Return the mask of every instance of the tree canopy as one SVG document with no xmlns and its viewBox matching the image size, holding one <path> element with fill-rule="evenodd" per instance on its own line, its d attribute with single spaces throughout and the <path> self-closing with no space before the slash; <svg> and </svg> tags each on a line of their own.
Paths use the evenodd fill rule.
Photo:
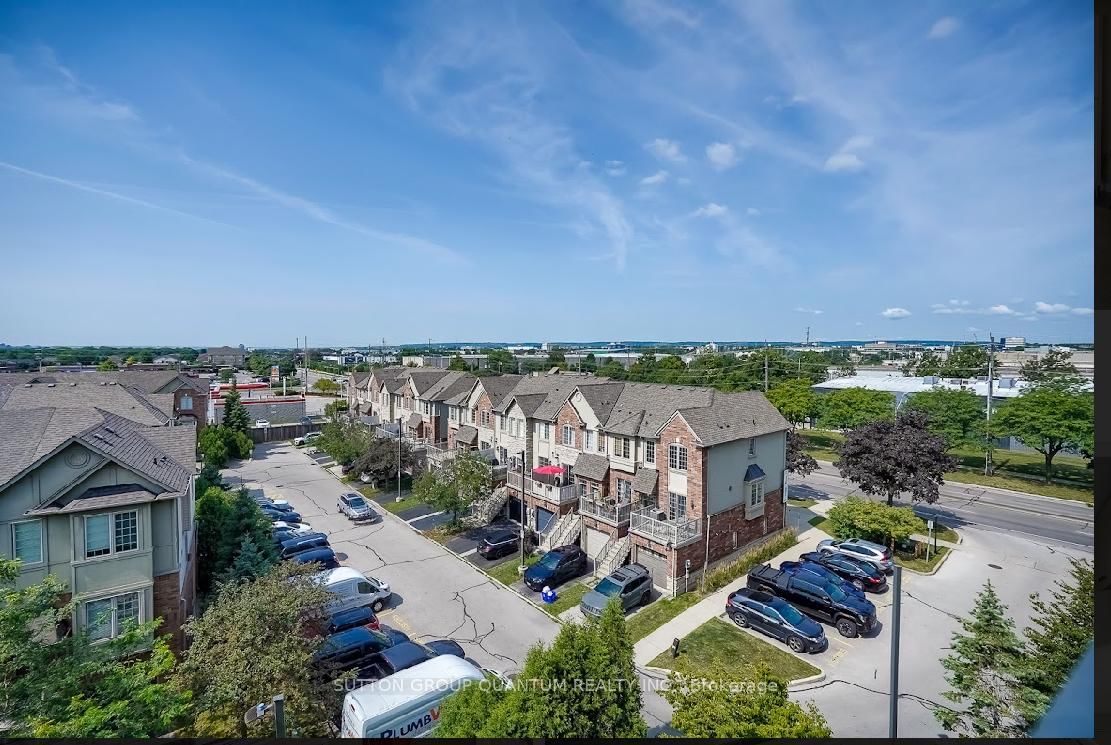
<svg viewBox="0 0 1111 745">
<path fill-rule="evenodd" d="M 789 430 L 787 434 L 786 453 L 786 466 L 789 471 L 803 477 L 818 469 L 817 461 L 805 451 L 803 439 L 795 430 Z"/>
<path fill-rule="evenodd" d="M 927 415 L 927 428 L 932 432 L 944 438 L 947 447 L 951 448 L 965 445 L 979 445 L 984 441 L 985 408 L 977 394 L 970 390 L 936 388 L 932 390 L 916 393 L 909 396 L 903 408 L 906 411 L 917 411 Z"/>
<path fill-rule="evenodd" d="M 278 557 L 272 541 L 271 524 L 246 489 L 228 492 L 216 487 L 212 487 L 199 497 L 196 504 L 197 543 L 197 588 L 200 595 L 206 598 L 215 588 L 218 580 L 236 580 L 256 575 L 275 563 Z"/>
<path fill-rule="evenodd" d="M 226 428 L 248 435 L 251 427 L 250 417 L 238 391 L 234 388 L 223 395 L 224 407 L 223 418 L 221 424 Z"/>
<path fill-rule="evenodd" d="M 1074 364 L 1070 362 L 1072 355 L 1071 350 L 1063 349 L 1051 349 L 1047 353 L 1039 358 L 1023 363 L 1020 369 L 1020 376 L 1027 381 L 1034 384 L 1047 383 L 1060 383 L 1075 386 L 1082 382 L 1082 378 Z"/>
<path fill-rule="evenodd" d="M 1091 445 L 1094 429 L 1094 400 L 1092 392 L 1049 383 L 1037 385 L 1027 389 L 1020 395 L 1001 404 L 994 414 L 991 425 L 993 434 L 1014 436 L 1044 456 L 1044 482 L 1049 483 L 1052 476 L 1053 459 L 1060 451 L 1069 448 L 1080 450 Z"/>
<path fill-rule="evenodd" d="M 925 521 L 916 515 L 911 508 L 889 506 L 882 503 L 853 497 L 836 502 L 827 514 L 831 534 L 838 538 L 844 539 L 858 537 L 884 545 L 898 544 L 916 533 L 921 534 L 926 532 L 927 528 Z"/>
<path fill-rule="evenodd" d="M 20 562 L 0 558 L 0 720 L 13 727 L 7 734 L 45 738 L 146 738 L 164 735 L 181 723 L 190 711 L 191 696 L 166 683 L 166 676 L 174 669 L 175 659 L 164 638 L 153 637 L 161 620 L 125 626 L 121 635 L 94 643 L 83 627 L 52 641 L 48 637 L 55 628 L 68 627 L 76 603 L 65 600 L 69 589 L 52 573 L 39 582 L 16 590 Z M 150 648 L 148 655 L 132 655 L 136 649 Z"/>
<path fill-rule="evenodd" d="M 455 354 L 449 362 L 448 369 L 454 371 L 468 371 L 470 368 L 465 359 L 460 354 Z"/>
<path fill-rule="evenodd" d="M 976 345 L 964 345 L 952 349 L 941 366 L 939 374 L 943 377 L 962 378 L 972 378 L 986 375 L 988 367 L 988 354 L 984 347 Z"/>
<path fill-rule="evenodd" d="M 853 387 L 831 391 L 822 397 L 820 405 L 820 419 L 823 426 L 836 429 L 851 429 L 868 423 L 893 419 L 895 399 L 892 393 Z"/>
<path fill-rule="evenodd" d="M 366 451 L 352 462 L 353 470 L 360 475 L 366 475 L 375 486 L 398 475 L 399 447 L 398 440 L 386 438 L 370 438 Z M 403 439 L 400 443 L 400 467 L 403 472 L 410 470 L 414 462 L 412 447 Z"/>
<path fill-rule="evenodd" d="M 819 411 L 819 398 L 812 388 L 809 379 L 791 379 L 778 384 L 768 392 L 767 398 L 794 427 L 817 415 Z"/>
<path fill-rule="evenodd" d="M 676 673 L 671 674 L 669 688 L 662 694 L 673 708 L 671 724 L 687 738 L 786 739 L 828 738 L 833 734 L 825 719 L 811 701 L 805 707 L 789 699 L 787 693 L 787 681 L 775 677 L 766 663 L 758 662 L 755 666 L 755 681 L 698 680 Z"/>
<path fill-rule="evenodd" d="M 452 514 L 452 524 L 458 522 L 459 515 L 477 501 L 490 494 L 492 483 L 492 469 L 489 463 L 475 451 L 464 451 L 456 454 L 442 466 L 425 472 L 413 483 L 413 494 L 425 503 Z"/>
<path fill-rule="evenodd" d="M 892 505 L 895 497 L 903 492 L 909 492 L 913 501 L 935 502 L 938 497 L 938 488 L 943 482 L 943 474 L 956 468 L 957 460 L 946 454 L 945 440 L 929 432 L 926 426 L 926 417 L 917 411 L 902 412 L 894 421 L 877 421 L 859 426 L 849 432 L 839 450 L 839 459 L 835 464 L 843 477 L 857 484 L 864 493 L 887 497 L 888 505 Z"/>
</svg>

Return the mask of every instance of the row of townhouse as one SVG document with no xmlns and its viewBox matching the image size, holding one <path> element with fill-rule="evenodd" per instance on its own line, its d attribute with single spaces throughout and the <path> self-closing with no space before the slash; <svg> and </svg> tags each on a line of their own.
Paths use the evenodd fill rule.
<svg viewBox="0 0 1111 745">
<path fill-rule="evenodd" d="M 432 453 L 477 448 L 508 468 L 505 510 L 542 536 L 543 546 L 578 542 L 594 561 L 597 573 L 606 573 L 629 559 L 647 566 L 660 590 L 676 594 L 693 585 L 701 574 L 784 527 L 787 422 L 760 392 L 725 393 L 707 388 L 617 381 L 570 373 L 476 377 L 464 373 L 382 367 L 352 385 L 352 405 L 370 419 L 393 423 L 406 437 L 433 446 Z"/>
<path fill-rule="evenodd" d="M 169 633 L 174 650 L 183 648 L 182 622 L 194 612 L 196 553 L 194 523 L 197 432 L 204 423 L 208 392 L 206 382 L 170 372 L 109 372 L 0 374 L 0 557 L 21 560 L 17 587 L 25 587 L 53 574 L 67 586 L 68 596 L 78 601 L 67 626 L 87 629 L 94 639 L 115 636 L 129 619 L 139 622 L 162 618 L 160 633 Z"/>
</svg>

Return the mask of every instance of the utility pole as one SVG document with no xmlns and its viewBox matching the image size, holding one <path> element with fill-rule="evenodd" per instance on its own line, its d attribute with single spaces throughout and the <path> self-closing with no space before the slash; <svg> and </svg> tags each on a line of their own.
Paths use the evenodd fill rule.
<svg viewBox="0 0 1111 745">
<path fill-rule="evenodd" d="M 987 448 L 985 462 L 985 469 L 984 474 L 990 476 L 993 472 L 993 448 L 992 435 L 990 425 L 992 413 L 993 394 L 994 360 L 994 336 L 989 333 L 988 372 L 987 405 L 986 412 L 987 438 Z"/>
<path fill-rule="evenodd" d="M 764 369 L 764 388 L 765 394 L 768 390 L 769 385 L 768 382 L 769 378 L 768 365 L 768 349 L 767 342 L 765 342 Z"/>
<path fill-rule="evenodd" d="M 893 569 L 892 584 L 893 595 L 890 658 L 890 688 L 889 711 L 889 737 L 893 739 L 897 737 L 898 723 L 898 693 L 899 651 L 901 604 L 901 575 L 902 567 L 895 565 Z"/>
<path fill-rule="evenodd" d="M 526 539 L 525 532 L 526 510 L 526 505 L 524 497 L 524 487 L 525 459 L 526 451 L 522 450 L 520 454 L 521 482 L 521 486 L 519 490 L 520 512 L 520 557 L 519 571 L 522 575 L 525 570 L 525 545 Z"/>
</svg>

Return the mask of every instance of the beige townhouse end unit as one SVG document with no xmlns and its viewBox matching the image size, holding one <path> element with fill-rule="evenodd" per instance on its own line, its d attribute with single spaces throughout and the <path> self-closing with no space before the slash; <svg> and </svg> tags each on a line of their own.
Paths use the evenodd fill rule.
<svg viewBox="0 0 1111 745">
<path fill-rule="evenodd" d="M 181 624 L 195 609 L 194 483 L 197 428 L 189 417 L 174 415 L 180 399 L 171 394 L 146 394 L 137 387 L 119 382 L 110 374 L 81 373 L 78 378 L 44 382 L 21 382 L 0 378 L 0 555 L 21 560 L 19 586 L 31 585 L 51 573 L 63 581 L 78 602 L 72 623 L 87 629 L 95 639 L 115 636 L 129 619 L 141 622 L 162 617 L 161 633 L 170 633 L 175 650 L 182 648 Z"/>
</svg>

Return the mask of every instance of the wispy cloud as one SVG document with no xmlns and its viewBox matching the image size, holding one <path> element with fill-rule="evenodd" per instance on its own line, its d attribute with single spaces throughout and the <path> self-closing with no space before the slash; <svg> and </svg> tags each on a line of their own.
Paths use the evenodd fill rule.
<svg viewBox="0 0 1111 745">
<path fill-rule="evenodd" d="M 659 159 L 676 163 L 682 163 L 686 161 L 686 156 L 682 153 L 680 145 L 678 142 L 664 138 L 658 138 L 645 145 L 645 148 Z"/>
<path fill-rule="evenodd" d="M 737 156 L 736 149 L 732 144 L 720 142 L 716 142 L 706 146 L 706 156 L 711 165 L 715 170 L 724 171 L 733 167 L 737 162 Z"/>
<path fill-rule="evenodd" d="M 728 208 L 719 204 L 711 202 L 696 209 L 691 215 L 695 217 L 700 217 L 713 218 L 723 216 L 728 212 Z"/>
<path fill-rule="evenodd" d="M 608 175 L 615 177 L 621 176 L 625 174 L 627 169 L 623 161 L 617 160 L 609 160 L 605 162 L 605 170 Z"/>
<path fill-rule="evenodd" d="M 761 211 L 754 207 L 746 207 L 746 213 L 750 216 L 757 216 L 761 215 Z"/>
<path fill-rule="evenodd" d="M 1035 312 L 1042 314 L 1054 314 L 1065 313 L 1070 310 L 1070 306 L 1062 303 L 1048 303 L 1041 301 L 1037 301 L 1034 308 Z"/>
<path fill-rule="evenodd" d="M 0 167 L 26 176 L 104 197 L 132 205 L 176 215 L 182 217 L 228 227 L 235 227 L 225 223 L 163 205 L 140 199 L 102 188 L 91 186 L 81 182 L 52 175 L 21 167 L 4 161 L 0 161 Z"/>
<path fill-rule="evenodd" d="M 927 35 L 928 39 L 942 39 L 947 37 L 954 33 L 960 26 L 959 20 L 953 17 L 947 16 L 939 19 L 932 25 Z"/>
<path fill-rule="evenodd" d="M 931 313 L 939 315 L 1019 315 L 1019 311 L 1014 310 L 1005 304 L 998 304 L 987 307 L 971 307 L 968 300 L 949 300 L 948 304 L 934 303 L 931 307 Z"/>
<path fill-rule="evenodd" d="M 660 170 L 655 173 L 640 180 L 640 185 L 645 187 L 658 185 L 667 181 L 669 177 L 669 172 L 665 170 Z"/>
<path fill-rule="evenodd" d="M 844 143 L 838 151 L 829 156 L 824 165 L 824 169 L 829 172 L 848 171 L 856 171 L 864 168 L 864 163 L 857 153 L 862 150 L 868 148 L 872 143 L 872 139 L 865 136 L 854 136 Z"/>
<path fill-rule="evenodd" d="M 1070 312 L 1075 315 L 1085 316 L 1091 315 L 1095 312 L 1092 308 L 1084 307 L 1073 307 Z"/>
<path fill-rule="evenodd" d="M 904 308 L 898 307 L 888 307 L 879 314 L 886 318 L 894 320 L 905 318 L 911 315 L 910 311 Z"/>
<path fill-rule="evenodd" d="M 825 312 L 823 310 L 804 307 L 799 307 L 794 308 L 795 312 L 808 314 L 819 315 L 823 314 Z"/>
</svg>

